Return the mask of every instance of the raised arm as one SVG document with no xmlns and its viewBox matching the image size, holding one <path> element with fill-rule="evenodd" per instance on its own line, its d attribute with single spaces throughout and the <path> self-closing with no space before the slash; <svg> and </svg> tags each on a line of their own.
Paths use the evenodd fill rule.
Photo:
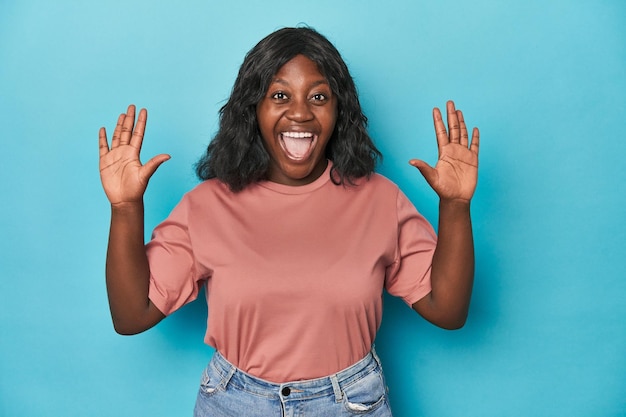
<svg viewBox="0 0 626 417">
<path fill-rule="evenodd" d="M 165 317 L 152 303 L 148 297 L 150 271 L 144 245 L 144 220 L 143 197 L 149 180 L 160 164 L 169 159 L 169 155 L 161 154 L 151 159 L 143 166 L 139 158 L 147 117 L 146 109 L 140 110 L 135 127 L 135 106 L 130 105 L 126 113 L 119 116 L 109 149 L 105 128 L 99 130 L 100 168 L 101 181 L 106 195 L 111 205 L 111 221 L 106 263 L 106 283 L 112 319 L 116 331 L 121 334 L 135 334 L 149 329 Z"/>
<path fill-rule="evenodd" d="M 474 270 L 474 250 L 470 210 L 470 202 L 476 188 L 478 163 L 479 133 L 477 128 L 473 129 L 470 143 L 467 129 L 461 110 L 456 110 L 453 101 L 448 101 L 447 106 L 448 131 L 445 126 L 439 109 L 434 108 L 433 115 L 439 153 L 439 158 L 434 168 L 420 160 L 414 159 L 409 163 L 418 168 L 428 183 L 440 197 L 438 237 L 438 243 L 433 257 L 431 274 L 432 288 L 431 293 L 413 305 L 414 310 L 434 324 L 447 329 L 457 329 L 464 325 L 467 317 L 473 284 Z"/>
</svg>

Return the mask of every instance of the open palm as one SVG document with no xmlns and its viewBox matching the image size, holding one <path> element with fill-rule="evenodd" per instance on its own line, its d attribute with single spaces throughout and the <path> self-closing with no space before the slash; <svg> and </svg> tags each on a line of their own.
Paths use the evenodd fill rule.
<svg viewBox="0 0 626 417">
<path fill-rule="evenodd" d="M 140 111 L 135 127 L 135 106 L 130 105 L 126 113 L 120 115 L 115 128 L 110 149 L 108 145 L 105 128 L 101 128 L 99 132 L 100 166 L 101 181 L 107 197 L 112 205 L 126 203 L 141 202 L 149 180 L 160 164 L 169 159 L 168 155 L 162 154 L 150 159 L 145 165 L 141 164 L 139 157 L 147 119 L 147 112 L 144 108 Z"/>
<path fill-rule="evenodd" d="M 469 141 L 467 128 L 461 111 L 455 109 L 453 101 L 448 101 L 447 106 L 447 115 L 448 129 L 446 130 L 441 113 L 437 107 L 433 111 L 433 116 L 438 146 L 439 155 L 438 160 L 434 168 L 423 161 L 418 159 L 411 159 L 410 164 L 418 168 L 429 184 L 441 199 L 453 199 L 470 201 L 474 193 L 477 182 L 479 139 L 479 132 L 477 128 L 473 129 L 471 141 Z"/>
</svg>

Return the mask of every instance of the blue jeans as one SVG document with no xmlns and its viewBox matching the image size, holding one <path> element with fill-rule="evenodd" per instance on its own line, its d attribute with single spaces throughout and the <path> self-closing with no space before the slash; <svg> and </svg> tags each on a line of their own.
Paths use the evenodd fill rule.
<svg viewBox="0 0 626 417">
<path fill-rule="evenodd" d="M 240 370 L 226 360 L 220 353 L 216 352 L 203 374 L 194 412 L 194 417 L 328 417 L 353 416 L 392 417 L 388 399 L 387 390 L 379 360 L 374 350 L 365 357 L 355 364 L 333 375 L 316 379 L 275 384 L 252 376 Z"/>
</svg>

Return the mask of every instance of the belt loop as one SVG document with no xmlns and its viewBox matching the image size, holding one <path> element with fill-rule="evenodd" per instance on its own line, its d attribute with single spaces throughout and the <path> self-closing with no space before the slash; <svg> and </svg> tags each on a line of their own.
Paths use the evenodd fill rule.
<svg viewBox="0 0 626 417">
<path fill-rule="evenodd" d="M 371 352 L 373 357 L 377 363 L 379 367 L 380 368 L 382 369 L 381 361 L 376 352 L 375 347 L 373 344 L 372 347 Z"/>
<path fill-rule="evenodd" d="M 237 368 L 231 364 L 229 364 L 230 366 L 230 368 L 227 374 L 222 380 L 220 384 L 224 390 L 226 388 L 230 380 L 236 371 Z"/>
<path fill-rule="evenodd" d="M 337 403 L 341 402 L 343 398 L 343 394 L 339 385 L 338 379 L 336 374 L 334 374 L 330 376 L 331 383 L 333 388 L 334 396 L 335 394 L 335 399 Z"/>
</svg>

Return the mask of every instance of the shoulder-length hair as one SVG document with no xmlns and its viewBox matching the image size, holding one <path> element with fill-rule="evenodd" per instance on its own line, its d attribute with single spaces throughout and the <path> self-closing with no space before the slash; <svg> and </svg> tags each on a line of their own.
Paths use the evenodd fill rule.
<svg viewBox="0 0 626 417">
<path fill-rule="evenodd" d="M 337 119 L 334 131 L 326 148 L 326 158 L 333 162 L 331 178 L 335 184 L 354 184 L 355 179 L 372 175 L 378 161 L 382 156 L 373 143 L 367 131 L 367 119 L 361 109 L 355 84 L 344 61 L 335 47 L 322 35 L 309 27 L 282 28 L 267 36 L 248 52 L 241 66 L 228 101 L 220 110 L 219 130 L 209 145 L 206 152 L 196 165 L 196 173 L 201 180 L 216 178 L 227 184 L 236 193 L 255 181 L 267 179 L 270 158 L 264 146 L 256 118 L 256 107 L 265 95 L 273 77 L 282 66 L 297 55 L 304 55 L 317 64 L 319 70 L 327 79 L 333 93 L 337 98 Z"/>
</svg>

